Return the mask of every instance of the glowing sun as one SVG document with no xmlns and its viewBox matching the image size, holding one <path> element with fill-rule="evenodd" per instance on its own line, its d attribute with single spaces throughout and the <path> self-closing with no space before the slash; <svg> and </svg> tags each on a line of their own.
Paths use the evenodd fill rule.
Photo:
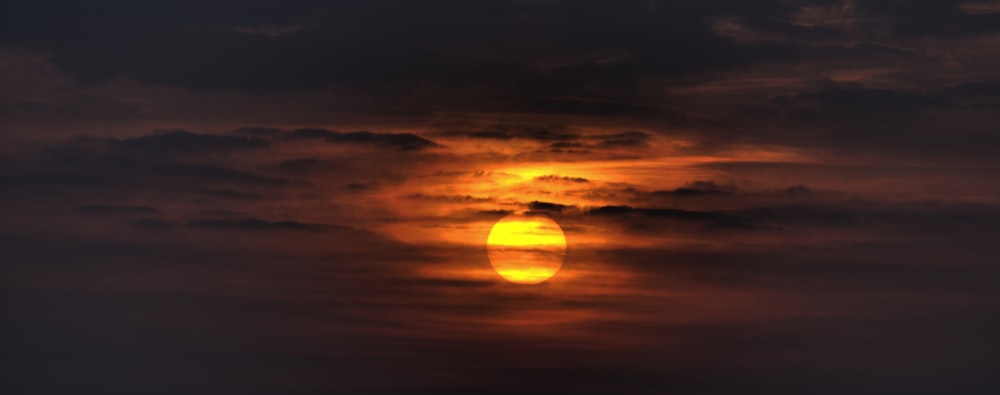
<svg viewBox="0 0 1000 395">
<path fill-rule="evenodd" d="M 561 227 L 553 220 L 545 216 L 512 214 L 501 219 L 492 228 L 487 240 L 487 253 L 493 267 L 500 276 L 509 281 L 521 284 L 537 284 L 545 281 L 555 275 L 562 265 L 566 254 L 566 239 Z"/>
</svg>

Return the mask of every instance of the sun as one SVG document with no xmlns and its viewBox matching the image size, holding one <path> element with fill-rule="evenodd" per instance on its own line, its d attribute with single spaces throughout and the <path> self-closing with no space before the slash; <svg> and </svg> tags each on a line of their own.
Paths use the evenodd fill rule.
<svg viewBox="0 0 1000 395">
<path fill-rule="evenodd" d="M 512 214 L 501 219 L 492 228 L 487 240 L 487 253 L 494 270 L 502 277 L 511 282 L 521 284 L 536 284 L 544 282 L 556 274 L 563 264 L 566 252 L 566 239 L 563 231 L 557 223 L 547 216 L 537 215 Z"/>
</svg>

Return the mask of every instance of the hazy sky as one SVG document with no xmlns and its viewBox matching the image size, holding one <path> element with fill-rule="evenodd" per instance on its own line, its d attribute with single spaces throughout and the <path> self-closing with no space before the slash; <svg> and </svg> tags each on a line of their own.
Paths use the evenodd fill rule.
<svg viewBox="0 0 1000 395">
<path fill-rule="evenodd" d="M 32 1 L 0 3 L 0 371 L 0 392 L 14 394 L 825 394 L 995 394 L 1000 388 L 1000 1 L 873 0 L 665 1 L 520 0 L 500 1 Z M 561 272 L 540 285 L 509 284 L 491 268 L 485 243 L 492 224 L 512 212 L 551 216 L 565 231 L 568 248 Z"/>
</svg>

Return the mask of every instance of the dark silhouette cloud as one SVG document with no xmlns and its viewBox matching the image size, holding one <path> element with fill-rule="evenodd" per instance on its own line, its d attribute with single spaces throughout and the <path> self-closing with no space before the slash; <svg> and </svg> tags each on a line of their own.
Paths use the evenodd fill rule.
<svg viewBox="0 0 1000 395">
<path fill-rule="evenodd" d="M 154 218 L 140 218 L 138 219 L 129 220 L 128 224 L 141 229 L 156 230 L 163 230 L 170 229 L 174 228 L 176 224 L 172 222 Z"/>
<path fill-rule="evenodd" d="M 295 221 L 270 221 L 253 218 L 237 219 L 238 220 L 218 219 L 194 220 L 187 222 L 187 226 L 199 229 L 226 230 L 246 230 L 255 231 L 278 230 L 319 231 L 346 229 L 340 226 L 325 224 L 304 223 Z"/>
<path fill-rule="evenodd" d="M 447 202 L 492 202 L 494 199 L 490 197 L 480 197 L 469 195 L 427 195 L 417 193 L 419 194 L 414 194 L 406 195 L 405 198 L 415 200 L 427 200 Z"/>
<path fill-rule="evenodd" d="M 86 213 L 101 214 L 148 214 L 158 212 L 155 208 L 150 206 L 132 205 L 82 205 L 77 208 L 78 211 Z"/>
<path fill-rule="evenodd" d="M 464 137 L 472 139 L 508 140 L 517 139 L 533 140 L 543 142 L 560 141 L 558 142 L 576 140 L 581 137 L 578 133 L 567 131 L 564 126 L 552 125 L 545 126 L 515 125 L 502 124 L 488 127 L 482 130 L 466 131 L 448 131 L 438 132 L 439 135 L 447 137 Z"/>
<path fill-rule="evenodd" d="M 791 186 L 785 189 L 784 193 L 789 196 L 806 196 L 816 193 L 812 189 L 806 186 L 802 185 L 794 185 L 796 186 Z"/>
<path fill-rule="evenodd" d="M 330 162 L 321 159 L 313 158 L 303 158 L 299 159 L 291 159 L 283 161 L 278 165 L 282 171 L 293 172 L 304 172 L 317 170 L 330 169 L 336 168 L 336 166 Z"/>
<path fill-rule="evenodd" d="M 718 185 L 713 181 L 695 181 L 684 187 L 667 190 L 657 190 L 650 193 L 654 196 L 662 196 L 677 197 L 681 198 L 690 197 L 729 195 L 735 191 L 735 187 L 729 186 L 722 186 Z"/>
<path fill-rule="evenodd" d="M 810 25 L 794 20 L 804 7 L 837 9 L 837 4 L 828 2 L 732 1 L 710 6 L 684 1 L 620 2 L 596 0 L 567 2 L 461 4 L 444 0 L 415 6 L 388 1 L 373 1 L 363 5 L 334 2 L 277 6 L 264 1 L 244 8 L 236 15 L 231 15 L 232 4 L 221 2 L 212 6 L 156 2 L 133 6 L 97 3 L 88 8 L 59 0 L 32 5 L 12 4 L 5 7 L 5 44 L 52 48 L 57 66 L 90 81 L 124 75 L 154 83 L 183 85 L 201 89 L 237 89 L 261 92 L 320 89 L 331 86 L 374 88 L 381 84 L 406 89 L 421 81 L 457 86 L 496 81 L 543 92 L 584 85 L 584 81 L 608 85 L 635 78 L 674 76 L 703 70 L 732 68 L 803 55 L 822 56 L 823 50 L 785 42 L 735 43 L 717 34 L 710 22 L 724 17 L 741 21 L 751 29 L 787 36 L 804 36 L 817 40 L 850 38 L 834 26 Z M 842 19 L 868 21 L 905 37 L 912 36 L 970 34 L 995 30 L 995 16 L 964 13 L 952 2 L 931 2 L 932 6 L 901 6 L 881 1 L 861 1 Z M 614 111 L 639 106 L 620 100 L 579 100 L 566 95 L 538 100 L 527 107 L 550 111 Z M 536 45 L 516 45 L 502 38 L 511 33 L 509 21 L 519 21 L 514 42 L 533 37 Z M 475 50 L 481 43 L 491 43 L 491 55 Z M 394 59 L 408 58 L 408 67 L 395 67 Z M 825 48 L 832 55 L 851 51 Z M 118 33 L 126 28 L 134 34 L 125 37 Z M 58 15 L 45 11 L 53 9 L 66 10 Z M 351 36 L 362 38 L 357 41 L 337 39 Z M 384 27 L 378 31 L 368 29 L 377 23 Z M 250 59 L 254 67 L 238 67 Z M 110 15 L 96 10 L 115 9 Z"/>
<path fill-rule="evenodd" d="M 585 178 L 579 177 L 573 177 L 553 175 L 547 175 L 543 176 L 539 176 L 534 179 L 538 181 L 549 182 L 555 182 L 578 183 L 587 183 L 590 181 Z"/>
<path fill-rule="evenodd" d="M 549 143 L 549 147 L 555 151 L 563 150 L 585 152 L 589 149 L 640 148 L 648 147 L 651 135 L 647 133 L 638 131 L 628 131 L 606 134 L 592 134 L 586 135 L 572 130 L 564 126 L 556 125 L 535 126 L 527 125 L 492 125 L 479 130 L 467 131 L 449 131 L 437 132 L 436 135 L 449 138 L 462 137 L 472 139 L 495 140 L 526 140 Z"/>
<path fill-rule="evenodd" d="M 163 179 L 182 179 L 201 180 L 211 182 L 223 182 L 243 184 L 280 186 L 287 183 L 287 181 L 214 165 L 200 164 L 156 163 L 148 163 L 133 161 L 124 161 L 117 164 L 119 168 L 127 174 L 138 177 L 151 177 Z"/>
<path fill-rule="evenodd" d="M 281 140 L 318 140 L 336 144 L 347 143 L 381 145 L 404 150 L 416 150 L 440 146 L 432 141 L 411 133 L 374 133 L 365 131 L 351 132 L 341 132 L 322 129 L 299 129 L 288 131 L 266 128 L 242 128 L 233 131 L 233 133 L 250 136 L 258 136 Z"/>
<path fill-rule="evenodd" d="M 869 88 L 847 85 L 849 86 L 832 86 L 816 92 L 806 92 L 794 95 L 781 95 L 773 97 L 769 102 L 794 116 L 809 119 L 820 117 L 859 119 L 914 117 L 921 114 L 923 110 L 936 107 L 941 108 L 950 106 L 948 100 L 939 94 L 920 92 L 910 92 L 898 90 Z"/>
<path fill-rule="evenodd" d="M 102 175 L 76 172 L 30 172 L 7 176 L 0 178 L 0 185 L 4 185 L 7 192 L 12 192 L 16 190 L 12 188 L 39 187 L 56 187 L 79 188 L 102 188 L 122 184 L 118 180 L 114 180 Z"/>
<path fill-rule="evenodd" d="M 607 218 L 632 224 L 637 232 L 648 231 L 660 226 L 675 223 L 684 223 L 702 226 L 707 229 L 726 230 L 772 230 L 776 229 L 752 218 L 730 213 L 715 211 L 699 211 L 663 208 L 640 208 L 628 206 L 604 206 L 588 210 L 586 214 L 600 218 Z"/>
<path fill-rule="evenodd" d="M 199 134 L 181 130 L 175 131 L 159 131 L 150 135 L 111 141 L 112 148 L 133 154 L 142 155 L 193 154 L 253 148 L 264 148 L 270 146 L 269 142 L 261 139 L 238 136 Z"/>
<path fill-rule="evenodd" d="M 533 201 L 527 204 L 528 209 L 534 212 L 553 213 L 560 213 L 569 208 L 570 206 L 562 204 L 549 202 Z"/>
<path fill-rule="evenodd" d="M 960 94 L 980 96 L 1000 96 L 1000 84 L 976 82 L 967 82 L 959 84 L 955 89 L 955 92 Z"/>
<path fill-rule="evenodd" d="M 245 192 L 229 189 L 208 189 L 199 191 L 200 194 L 210 197 L 217 198 L 237 200 L 255 200 L 266 199 L 266 197 L 260 194 L 251 192 Z"/>
<path fill-rule="evenodd" d="M 416 284 L 431 287 L 444 287 L 467 288 L 476 288 L 489 287 L 497 285 L 497 282 L 493 281 L 479 281 L 465 280 L 443 279 L 438 279 L 429 278 L 416 281 Z"/>
<path fill-rule="evenodd" d="M 597 146 L 601 148 L 628 147 L 646 147 L 651 137 L 648 133 L 637 131 L 627 131 L 619 133 L 588 136 L 589 139 L 598 140 Z"/>
</svg>

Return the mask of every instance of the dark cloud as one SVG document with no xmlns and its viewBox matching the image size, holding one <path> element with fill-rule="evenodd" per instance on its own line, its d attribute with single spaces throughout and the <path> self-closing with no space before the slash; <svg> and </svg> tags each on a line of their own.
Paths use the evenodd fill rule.
<svg viewBox="0 0 1000 395">
<path fill-rule="evenodd" d="M 241 230 L 256 231 L 279 230 L 310 231 L 318 231 L 341 230 L 348 229 L 340 226 L 325 224 L 305 223 L 294 221 L 270 221 L 253 218 L 246 218 L 237 220 L 225 219 L 216 219 L 194 220 L 187 222 L 187 226 L 199 229 L 222 230 Z"/>
<path fill-rule="evenodd" d="M 576 152 L 585 153 L 592 149 L 639 148 L 647 148 L 652 137 L 649 133 L 637 131 L 626 131 L 617 133 L 601 134 L 582 134 L 564 126 L 556 125 L 533 126 L 529 125 L 492 125 L 479 130 L 465 131 L 449 131 L 437 132 L 436 135 L 450 138 L 461 137 L 472 139 L 501 140 L 527 140 L 547 143 L 553 152 Z"/>
<path fill-rule="evenodd" d="M 791 186 L 785 189 L 784 193 L 789 196 L 806 196 L 811 195 L 815 193 L 815 191 L 808 187 L 803 185 L 794 185 L 796 186 Z"/>
<path fill-rule="evenodd" d="M 316 158 L 302 158 L 300 159 L 293 159 L 285 160 L 278 164 L 279 170 L 290 172 L 305 172 L 319 170 L 337 168 L 332 162 Z"/>
<path fill-rule="evenodd" d="M 336 144 L 348 143 L 380 145 L 405 150 L 416 150 L 440 146 L 432 141 L 411 133 L 374 133 L 365 131 L 351 132 L 341 132 L 322 129 L 300 129 L 285 131 L 279 129 L 261 128 L 242 128 L 232 132 L 243 135 L 266 137 L 279 140 L 291 141 L 298 140 L 318 140 Z"/>
<path fill-rule="evenodd" d="M 793 116 L 808 119 L 826 118 L 841 119 L 871 119 L 891 117 L 912 117 L 921 115 L 922 111 L 931 108 L 941 108 L 951 105 L 946 98 L 932 92 L 910 92 L 899 90 L 868 88 L 852 84 L 830 86 L 822 90 L 791 95 L 779 95 L 771 98 L 770 103 Z"/>
<path fill-rule="evenodd" d="M 555 149 L 576 149 L 583 148 L 586 146 L 582 143 L 576 142 L 558 142 L 550 144 L 550 148 Z"/>
<path fill-rule="evenodd" d="M 580 177 L 575 177 L 552 175 L 547 175 L 543 176 L 534 177 L 536 181 L 549 182 L 554 182 L 577 183 L 589 183 L 588 179 Z"/>
<path fill-rule="evenodd" d="M 647 147 L 651 136 L 647 133 L 636 131 L 627 131 L 619 133 L 588 136 L 588 139 L 598 140 L 597 147 L 602 148 L 614 148 L 618 147 L 633 148 L 638 148 Z"/>
<path fill-rule="evenodd" d="M 464 280 L 429 278 L 424 279 L 417 280 L 414 282 L 418 285 L 432 287 L 443 287 L 466 288 L 476 288 L 489 287 L 497 285 L 497 281 L 486 281 Z"/>
<path fill-rule="evenodd" d="M 668 114 L 666 110 L 650 105 L 640 105 L 613 101 L 605 99 L 601 100 L 596 100 L 585 98 L 555 98 L 551 99 L 540 99 L 519 101 L 517 106 L 511 110 L 520 110 L 529 113 L 560 114 L 586 114 L 594 116 L 641 116 L 662 117 Z"/>
<path fill-rule="evenodd" d="M 246 192 L 229 189 L 209 189 L 198 191 L 199 194 L 209 197 L 234 200 L 257 200 L 266 199 L 266 197 L 260 194 L 251 192 Z"/>
<path fill-rule="evenodd" d="M 637 231 L 650 230 L 649 226 L 657 226 L 656 222 L 665 221 L 669 223 L 673 222 L 686 223 L 705 226 L 710 229 L 727 230 L 756 230 L 775 229 L 751 218 L 731 213 L 716 211 L 699 211 L 665 208 L 646 208 L 626 206 L 604 206 L 588 210 L 585 214 L 600 218 L 607 218 L 622 221 L 631 222 Z M 649 222 L 650 218 L 653 222 Z"/>
<path fill-rule="evenodd" d="M 491 218 L 499 218 L 513 213 L 513 210 L 479 210 L 477 214 Z"/>
<path fill-rule="evenodd" d="M 912 257 L 913 262 L 905 268 L 890 262 L 869 258 L 873 254 L 884 257 L 902 255 L 898 248 L 923 249 L 916 244 L 877 243 L 865 245 L 843 245 L 836 259 L 829 257 L 830 251 L 791 249 L 787 251 L 770 251 L 710 252 L 702 250 L 649 248 L 645 249 L 627 249 L 601 252 L 604 257 L 619 256 L 615 261 L 639 267 L 648 276 L 665 276 L 727 287 L 799 290 L 808 289 L 838 292 L 847 292 L 885 287 L 918 292 L 922 289 L 941 291 L 961 289 L 963 283 L 980 291 L 986 291 L 988 280 L 975 278 L 981 276 L 991 278 L 999 274 L 982 266 L 965 267 L 957 270 L 948 268 L 934 257 Z"/>
<path fill-rule="evenodd" d="M 509 140 L 516 139 L 535 140 L 533 141 L 548 142 L 553 141 L 562 142 L 576 140 L 580 138 L 580 134 L 568 130 L 563 126 L 554 125 L 542 126 L 518 125 L 501 124 L 487 127 L 482 130 L 466 131 L 447 131 L 439 132 L 438 134 L 445 137 L 462 137 L 474 139 Z"/>
<path fill-rule="evenodd" d="M 155 230 L 163 230 L 175 228 L 176 224 L 172 222 L 154 218 L 140 218 L 127 221 L 129 225 L 142 229 Z"/>
<path fill-rule="evenodd" d="M 412 194 L 404 196 L 406 199 L 419 200 L 426 200 L 444 202 L 473 202 L 471 203 L 480 202 L 491 202 L 495 200 L 491 197 L 480 197 L 468 195 L 431 195 L 421 194 Z"/>
<path fill-rule="evenodd" d="M 203 134 L 199 134 L 181 130 L 174 131 L 159 131 L 149 135 L 110 141 L 112 148 L 132 154 L 153 156 L 175 154 L 197 154 L 255 148 L 264 148 L 270 145 L 268 141 L 256 138 L 238 136 Z"/>
<path fill-rule="evenodd" d="M 771 63 L 853 59 L 870 60 L 899 53 L 898 46 L 872 44 L 836 27 L 835 21 L 848 25 L 856 19 L 907 36 L 916 33 L 909 26 L 932 26 L 926 21 L 948 19 L 948 23 L 922 33 L 950 36 L 954 30 L 970 33 L 988 31 L 995 16 L 963 14 L 954 3 L 917 7 L 890 5 L 886 2 L 858 2 L 850 15 L 830 15 L 828 20 L 802 22 L 796 19 L 805 7 L 838 8 L 830 2 L 732 1 L 709 6 L 687 1 L 623 2 L 603 0 L 508 3 L 495 1 L 460 4 L 449 0 L 411 5 L 390 1 L 373 1 L 361 5 L 336 2 L 281 5 L 259 2 L 232 15 L 235 5 L 225 1 L 210 6 L 158 1 L 135 6 L 97 2 L 86 7 L 54 0 L 31 5 L 13 3 L 5 6 L 3 45 L 49 52 L 56 67 L 83 81 L 103 81 L 123 77 L 154 84 L 209 90 L 265 93 L 331 90 L 377 95 L 378 112 L 401 107 L 427 115 L 439 109 L 651 119 L 657 122 L 685 122 L 686 112 L 654 93 L 659 82 L 677 83 L 692 76 Z M 735 20 L 748 29 L 779 37 L 769 41 L 739 41 L 720 33 L 714 24 L 720 19 Z M 394 146 L 418 148 L 430 146 L 421 140 L 355 135 L 336 138 L 360 142 L 390 140 Z M 489 138 L 518 138 L 504 132 L 476 131 L 468 135 Z M 539 134 L 533 138 L 556 139 L 560 136 Z M 433 96 L 420 96 L 430 86 Z M 399 67 L 398 59 L 407 59 L 406 67 Z"/>
<path fill-rule="evenodd" d="M 224 2 L 209 7 L 159 2 L 127 7 L 99 3 L 87 8 L 59 1 L 30 6 L 10 4 L 6 10 L 4 42 L 9 45 L 51 48 L 57 66 L 85 80 L 100 80 L 123 75 L 153 83 L 182 85 L 202 89 L 237 89 L 261 92 L 320 89 L 331 86 L 361 87 L 370 90 L 380 86 L 406 90 L 422 80 L 450 87 L 481 83 L 512 84 L 535 92 L 582 91 L 586 85 L 619 85 L 630 76 L 670 76 L 703 70 L 739 67 L 755 61 L 788 58 L 782 52 L 796 53 L 794 45 L 743 49 L 716 35 L 708 22 L 718 16 L 735 16 L 789 30 L 795 28 L 789 19 L 798 8 L 779 1 L 729 2 L 723 6 L 704 6 L 685 1 L 657 1 L 652 9 L 643 2 L 590 1 L 529 3 L 496 2 L 461 4 L 445 0 L 416 6 L 387 1 L 368 2 L 363 5 L 342 3 L 302 4 L 294 6 L 259 3 L 231 16 L 232 5 Z M 526 106 L 542 111 L 631 112 L 644 107 L 627 101 L 591 95 L 580 100 L 565 94 L 538 99 Z M 558 57 L 578 60 L 552 63 L 553 49 Z M 408 59 L 408 67 L 397 67 L 396 59 Z M 511 33 L 510 21 L 517 21 L 520 29 Z M 49 9 L 66 9 L 64 14 L 48 14 Z M 376 32 L 368 29 L 376 23 L 384 27 Z M 134 33 L 126 37 L 117 33 L 125 29 Z M 115 9 L 110 15 L 96 10 Z M 254 67 L 239 67 L 252 60 Z M 289 30 L 302 25 L 314 28 Z M 356 42 L 342 37 L 361 37 Z M 488 44 L 490 51 L 478 50 Z"/>
<path fill-rule="evenodd" d="M 843 208 L 824 206 L 816 206 L 797 205 L 793 206 L 771 207 L 754 208 L 746 211 L 743 213 L 757 219 L 772 221 L 779 221 L 785 223 L 800 223 L 816 225 L 846 225 L 855 224 L 858 218 L 861 213 Z"/>
<path fill-rule="evenodd" d="M 103 188 L 122 184 L 121 180 L 116 180 L 102 175 L 77 172 L 31 172 L 0 177 L 0 184 L 5 186 L 5 191 L 12 194 L 17 188 L 36 187 L 96 188 Z"/>
<path fill-rule="evenodd" d="M 901 35 L 922 37 L 933 36 L 942 36 L 946 37 L 977 34 L 997 31 L 1000 21 L 1000 14 L 994 13 L 977 14 L 962 11 L 962 2 L 941 0 L 927 1 L 916 4 L 908 4 L 887 0 L 868 0 L 857 2 L 856 6 L 861 14 L 876 15 L 884 19 L 893 32 Z"/>
<path fill-rule="evenodd" d="M 252 200 L 265 198 L 259 190 L 237 190 L 248 188 L 272 188 L 287 185 L 287 180 L 227 166 L 240 164 L 225 159 L 233 149 L 254 149 L 262 146 L 257 141 L 231 136 L 194 134 L 186 132 L 169 132 L 121 140 L 86 137 L 75 138 L 67 142 L 53 143 L 35 163 L 28 162 L 13 164 L 8 173 L 0 176 L 0 184 L 7 186 L 3 191 L 12 196 L 57 197 L 52 193 L 61 193 L 69 190 L 90 194 L 90 200 L 101 201 L 101 194 L 134 194 L 136 190 L 156 191 L 161 194 L 174 194 L 236 200 Z M 112 204 L 91 204 L 79 206 L 79 211 L 90 213 L 126 213 L 141 214 L 143 204 Z M 115 201 L 121 195 L 104 195 Z M 18 172 L 19 168 L 31 171 Z"/>
<path fill-rule="evenodd" d="M 955 89 L 955 92 L 963 95 L 984 96 L 1000 96 L 1000 84 L 977 82 L 967 82 L 959 84 Z"/>
<path fill-rule="evenodd" d="M 569 208 L 570 206 L 558 203 L 537 201 L 533 201 L 527 204 L 527 208 L 532 212 L 551 213 L 560 213 Z"/>
<path fill-rule="evenodd" d="M 998 15 L 963 3 L 934 1 L 915 6 L 877 0 L 852 2 L 760 0 L 706 6 L 687 1 L 617 2 L 602 0 L 520 3 L 492 2 L 467 5 L 447 1 L 419 7 L 379 1 L 364 5 L 298 3 L 279 7 L 262 2 L 229 16 L 227 6 L 197 7 L 156 2 L 139 7 L 95 4 L 92 9 L 52 0 L 49 7 L 9 4 L 2 42 L 9 47 L 51 54 L 50 64 L 80 81 L 110 81 L 124 76 L 141 82 L 207 91 L 267 93 L 318 91 L 320 96 L 272 98 L 317 116 L 302 124 L 325 125 L 344 117 L 332 107 L 375 123 L 410 118 L 418 131 L 433 123 L 464 125 L 432 128 L 447 136 L 491 140 L 525 139 L 550 143 L 554 153 L 585 154 L 594 149 L 647 148 L 649 140 L 638 135 L 624 135 L 599 141 L 576 141 L 581 129 L 523 125 L 573 124 L 643 130 L 649 134 L 685 134 L 707 143 L 747 141 L 796 146 L 833 147 L 915 157 L 984 157 L 996 134 L 982 128 L 983 120 L 953 126 L 954 113 L 935 120 L 938 111 L 974 109 L 984 115 L 997 104 L 990 101 L 992 58 L 974 56 Z M 244 128 L 242 137 L 308 139 L 415 149 L 434 147 L 436 143 L 415 134 L 260 128 Z M 469 118 L 496 113 L 511 114 L 512 121 L 481 118 L 483 123 L 498 122 L 494 127 L 466 127 Z M 713 84 L 740 92 L 712 91 L 713 98 L 673 93 Z M 183 134 L 163 150 L 191 150 Z M 518 21 L 517 40 L 511 39 L 510 21 Z M 757 83 L 787 77 L 780 87 Z M 47 14 L 48 9 L 77 10 L 67 14 Z M 225 110 L 257 114 L 262 108 Z M 58 98 L 38 98 L 34 102 L 59 102 Z M 270 124 L 288 124 L 281 114 Z M 397 59 L 407 59 L 408 67 L 396 67 Z M 373 33 L 368 26 L 390 26 Z M 936 40 L 931 51 L 923 40 Z M 797 78 L 811 81 L 803 88 Z M 107 15 L 98 9 L 116 9 Z"/>
<path fill-rule="evenodd" d="M 639 208 L 627 206 L 604 206 L 589 210 L 588 214 L 599 216 L 607 216 L 611 217 L 637 215 L 658 217 L 673 218 L 696 221 L 728 219 L 730 217 L 724 213 L 712 212 L 699 212 L 674 209 L 648 208 Z"/>
<path fill-rule="evenodd" d="M 678 188 L 671 190 L 659 190 L 649 193 L 654 196 L 666 197 L 679 197 L 677 198 L 728 195 L 732 194 L 736 190 L 735 186 L 722 186 L 718 185 L 713 181 L 695 181 L 684 187 Z"/>
<path fill-rule="evenodd" d="M 355 191 L 362 191 L 370 189 L 373 187 L 373 184 L 357 183 L 350 183 L 345 185 L 344 184 L 344 189 Z"/>
<path fill-rule="evenodd" d="M 77 208 L 77 210 L 84 213 L 101 214 L 148 214 L 158 212 L 155 208 L 150 206 L 134 205 L 82 205 Z"/>
<path fill-rule="evenodd" d="M 117 163 L 120 169 L 129 175 L 143 178 L 151 177 L 163 180 L 177 179 L 200 180 L 208 182 L 221 182 L 241 184 L 272 186 L 286 185 L 287 181 L 282 179 L 273 178 L 220 166 L 204 164 L 149 163 L 134 161 L 122 161 Z"/>
</svg>

